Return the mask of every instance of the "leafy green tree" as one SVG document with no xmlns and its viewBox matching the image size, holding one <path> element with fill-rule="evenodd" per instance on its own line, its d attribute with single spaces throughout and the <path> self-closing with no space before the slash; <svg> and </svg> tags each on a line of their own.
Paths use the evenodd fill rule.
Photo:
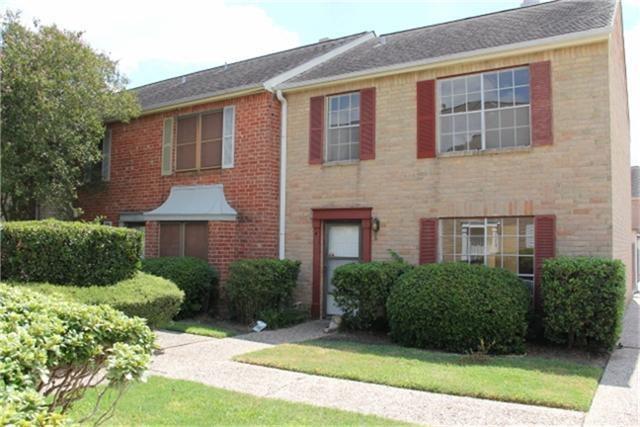
<svg viewBox="0 0 640 427">
<path fill-rule="evenodd" d="M 94 51 L 82 38 L 82 33 L 63 30 L 54 26 L 44 26 L 35 21 L 33 30 L 20 23 L 18 13 L 9 12 L 2 17 L 0 62 L 1 82 L 1 145 L 2 167 L 1 203 L 2 215 L 6 220 L 33 219 L 39 206 L 53 207 L 61 212 L 72 213 L 78 187 L 85 181 L 86 171 L 101 159 L 100 144 L 105 132 L 105 121 L 127 121 L 139 113 L 139 107 L 134 94 L 125 90 L 126 78 L 118 72 L 117 63 L 104 54 Z"/>
</svg>

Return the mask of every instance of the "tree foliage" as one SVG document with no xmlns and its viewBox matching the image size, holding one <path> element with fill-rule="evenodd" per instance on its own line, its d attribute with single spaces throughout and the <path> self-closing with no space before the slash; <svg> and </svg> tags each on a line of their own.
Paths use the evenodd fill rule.
<svg viewBox="0 0 640 427">
<path fill-rule="evenodd" d="M 104 54 L 94 51 L 82 38 L 82 33 L 63 30 L 54 26 L 43 26 L 35 22 L 33 30 L 21 23 L 17 14 L 9 12 L 3 17 L 1 29 L 1 96 L 2 213 L 5 219 L 33 219 L 38 206 L 50 206 L 70 212 L 78 188 L 83 182 L 87 169 L 101 159 L 100 143 L 105 131 L 105 121 L 126 121 L 138 114 L 139 108 L 134 94 L 125 90 L 126 80 L 117 69 L 117 63 Z"/>
</svg>

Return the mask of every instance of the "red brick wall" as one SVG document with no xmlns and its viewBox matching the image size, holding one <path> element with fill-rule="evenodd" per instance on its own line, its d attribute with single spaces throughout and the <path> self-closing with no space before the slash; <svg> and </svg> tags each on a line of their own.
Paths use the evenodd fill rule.
<svg viewBox="0 0 640 427">
<path fill-rule="evenodd" d="M 144 212 L 158 207 L 167 197 L 172 186 L 181 185 L 223 183 L 226 200 L 238 213 L 237 223 L 231 227 L 228 223 L 210 224 L 209 229 L 210 252 L 208 261 L 218 267 L 224 275 L 229 261 L 236 258 L 276 257 L 278 248 L 279 146 L 280 106 L 271 93 L 264 92 L 227 101 L 205 104 L 141 117 L 127 124 L 120 123 L 112 125 L 111 180 L 102 188 L 80 193 L 78 205 L 84 210 L 84 219 L 92 219 L 102 214 L 115 225 L 119 223 L 119 214 L 123 212 Z M 230 169 L 217 169 L 200 172 L 180 172 L 167 176 L 161 176 L 161 144 L 164 118 L 196 111 L 219 109 L 232 104 L 236 106 L 235 167 Z M 147 224 L 147 256 L 157 256 L 157 224 Z M 214 235 L 217 229 L 224 231 L 227 241 Z M 230 227 L 235 229 L 231 234 Z"/>
</svg>

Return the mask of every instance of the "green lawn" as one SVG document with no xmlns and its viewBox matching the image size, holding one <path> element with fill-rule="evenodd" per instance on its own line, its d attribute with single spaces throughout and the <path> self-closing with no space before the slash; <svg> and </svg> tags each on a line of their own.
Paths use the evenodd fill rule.
<svg viewBox="0 0 640 427">
<path fill-rule="evenodd" d="M 213 325 L 196 321 L 190 321 L 186 320 L 184 321 L 173 321 L 163 325 L 159 328 L 162 329 L 173 331 L 183 332 L 191 334 L 217 338 L 224 338 L 236 335 L 236 332 L 230 329 L 220 326 Z"/>
<path fill-rule="evenodd" d="M 132 386 L 117 404 L 114 416 L 107 421 L 106 425 L 118 426 L 161 425 L 200 426 L 224 425 L 379 425 L 402 424 L 377 417 L 272 399 L 254 397 L 249 395 L 219 389 L 188 381 L 175 380 L 158 377 L 150 377 L 148 383 L 139 383 Z M 90 411 L 95 400 L 95 391 L 91 391 L 74 408 L 70 416 L 79 420 Z"/>
<path fill-rule="evenodd" d="M 347 341 L 321 339 L 298 344 L 287 344 L 234 357 L 238 361 L 307 373 L 441 393 L 572 409 L 583 411 L 588 410 L 602 372 L 599 367 L 540 357 L 524 356 L 494 356 L 483 362 L 472 362 L 468 356 L 428 351 L 384 344 L 380 345 L 366 344 Z"/>
</svg>

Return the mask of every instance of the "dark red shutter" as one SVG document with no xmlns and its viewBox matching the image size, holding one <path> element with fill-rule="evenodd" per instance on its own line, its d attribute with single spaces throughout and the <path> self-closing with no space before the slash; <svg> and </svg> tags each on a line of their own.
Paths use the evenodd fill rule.
<svg viewBox="0 0 640 427">
<path fill-rule="evenodd" d="M 532 146 L 549 145 L 553 143 L 552 118 L 552 92 L 551 69 L 550 61 L 543 61 L 530 64 L 530 91 L 531 113 L 531 126 Z"/>
<path fill-rule="evenodd" d="M 323 160 L 323 142 L 324 120 L 324 96 L 317 96 L 310 99 L 309 142 L 309 164 L 321 164 Z"/>
<path fill-rule="evenodd" d="M 438 222 L 437 218 L 422 218 L 420 221 L 419 240 L 419 264 L 436 263 L 437 261 L 438 233 Z"/>
<path fill-rule="evenodd" d="M 360 90 L 360 160 L 370 160 L 375 159 L 375 117 L 376 91 L 374 87 Z"/>
<path fill-rule="evenodd" d="M 435 87 L 435 79 L 417 82 L 417 158 L 432 158 L 436 156 L 436 110 Z"/>
<path fill-rule="evenodd" d="M 535 270 L 535 282 L 534 295 L 535 307 L 539 310 L 541 301 L 541 295 L 540 290 L 542 275 L 542 266 L 545 259 L 551 258 L 555 257 L 555 238 L 556 234 L 555 227 L 555 216 L 551 215 L 545 215 L 541 216 L 536 216 L 534 220 L 535 250 L 535 258 L 534 262 Z"/>
</svg>

